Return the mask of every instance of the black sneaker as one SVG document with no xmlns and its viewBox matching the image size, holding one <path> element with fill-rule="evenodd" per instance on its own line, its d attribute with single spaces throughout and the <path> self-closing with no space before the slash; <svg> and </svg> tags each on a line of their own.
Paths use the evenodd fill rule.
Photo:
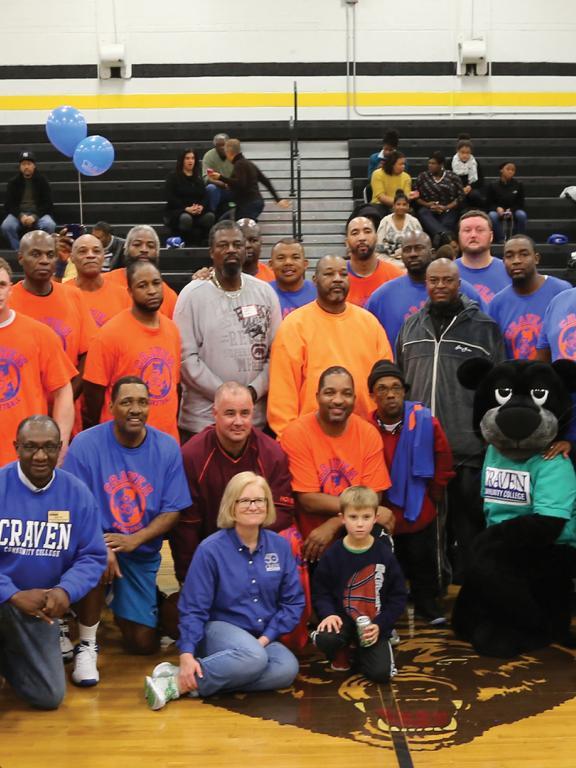
<svg viewBox="0 0 576 768">
<path fill-rule="evenodd" d="M 414 611 L 417 616 L 427 621 L 431 625 L 436 626 L 441 625 L 446 623 L 446 619 L 436 599 L 434 598 L 425 598 L 414 602 Z"/>
</svg>

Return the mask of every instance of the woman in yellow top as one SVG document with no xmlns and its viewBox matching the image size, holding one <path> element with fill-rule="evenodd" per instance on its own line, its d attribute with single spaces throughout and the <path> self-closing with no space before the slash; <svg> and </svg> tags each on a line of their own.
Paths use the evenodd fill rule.
<svg viewBox="0 0 576 768">
<path fill-rule="evenodd" d="M 374 171 L 371 178 L 372 196 L 371 205 L 376 206 L 382 211 L 382 215 L 389 213 L 393 204 L 396 191 L 401 190 L 410 201 L 418 196 L 418 192 L 412 192 L 412 181 L 410 175 L 404 171 L 406 160 L 404 154 L 396 150 L 392 152 L 383 159 L 382 167 Z"/>
</svg>

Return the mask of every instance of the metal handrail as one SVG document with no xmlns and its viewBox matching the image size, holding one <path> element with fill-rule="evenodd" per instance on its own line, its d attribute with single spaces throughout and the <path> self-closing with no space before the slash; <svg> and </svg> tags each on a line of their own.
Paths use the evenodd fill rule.
<svg viewBox="0 0 576 768">
<path fill-rule="evenodd" d="M 292 208 L 292 230 L 294 239 L 300 242 L 302 241 L 302 192 L 301 169 L 301 159 L 299 150 L 298 135 L 298 97 L 297 82 L 295 81 L 293 85 L 294 99 L 294 113 L 289 122 L 290 132 L 290 197 L 293 201 Z"/>
</svg>

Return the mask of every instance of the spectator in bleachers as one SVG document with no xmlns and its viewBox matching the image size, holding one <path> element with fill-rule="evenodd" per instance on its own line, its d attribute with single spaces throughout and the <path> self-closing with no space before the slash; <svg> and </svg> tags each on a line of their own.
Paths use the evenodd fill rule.
<svg viewBox="0 0 576 768">
<path fill-rule="evenodd" d="M 314 278 L 318 294 L 316 300 L 290 313 L 282 322 L 272 346 L 270 366 L 270 391 L 268 401 L 268 422 L 276 434 L 281 436 L 287 425 L 301 415 L 315 410 L 317 384 L 322 371 L 333 365 L 344 365 L 351 373 L 354 379 L 356 395 L 355 410 L 361 417 L 368 417 L 372 407 L 367 387 L 367 376 L 375 360 L 382 358 L 392 359 L 392 353 L 386 334 L 376 319 L 367 311 L 346 301 L 349 290 L 349 279 L 346 261 L 342 257 L 328 255 L 318 260 Z"/>
<path fill-rule="evenodd" d="M 305 278 L 306 270 L 308 266 L 303 244 L 292 238 L 283 238 L 272 247 L 270 265 L 275 277 L 274 281 L 270 283 L 276 292 L 279 299 L 283 318 L 296 309 L 310 303 L 317 298 L 317 290 L 313 283 Z"/>
<path fill-rule="evenodd" d="M 150 425 L 179 439 L 177 420 L 181 356 L 181 341 L 178 329 L 174 323 L 160 312 L 163 298 L 163 282 L 158 268 L 147 260 L 133 260 L 127 268 L 128 289 L 132 302 L 132 307 L 117 314 L 99 329 L 91 341 L 84 370 L 84 428 L 112 419 L 110 406 L 113 384 L 123 376 L 137 376 L 144 380 L 148 388 L 150 397 L 150 413 L 148 421 Z"/>
<path fill-rule="evenodd" d="M 243 218 L 250 218 L 257 221 L 264 208 L 264 201 L 259 189 L 259 183 L 266 187 L 274 199 L 281 208 L 290 208 L 290 202 L 279 197 L 272 183 L 260 170 L 254 163 L 246 159 L 241 151 L 241 145 L 238 139 L 228 139 L 225 144 L 226 158 L 233 164 L 233 172 L 228 176 L 207 168 L 207 174 L 210 181 L 222 181 L 229 187 L 232 193 L 232 200 L 236 204 L 234 216 L 237 220 Z"/>
<path fill-rule="evenodd" d="M 232 196 L 229 188 L 223 181 L 209 178 L 208 173 L 209 169 L 226 176 L 232 176 L 234 166 L 226 156 L 225 145 L 229 137 L 226 133 L 219 133 L 214 136 L 213 141 L 213 148 L 207 151 L 202 158 L 202 175 L 203 181 L 206 186 L 206 192 L 208 196 L 208 206 L 210 210 L 216 214 L 232 200 Z"/>
<path fill-rule="evenodd" d="M 426 285 L 429 298 L 424 307 L 406 320 L 401 329 L 396 342 L 396 356 L 398 364 L 410 385 L 411 397 L 429 407 L 440 422 L 447 435 L 454 458 L 455 477 L 448 486 L 448 510 L 452 549 L 457 579 L 461 578 L 463 566 L 467 561 L 472 540 L 485 526 L 480 487 L 481 471 L 485 446 L 472 430 L 473 392 L 462 387 L 457 380 L 457 369 L 463 361 L 472 357 L 484 357 L 496 364 L 506 358 L 501 331 L 495 321 L 479 309 L 477 304 L 461 294 L 459 269 L 453 261 L 438 259 L 427 266 Z"/>
<path fill-rule="evenodd" d="M 296 509 L 299 526 L 304 540 L 302 555 L 310 562 L 315 562 L 342 529 L 342 519 L 340 515 L 339 495 L 346 488 L 353 485 L 365 485 L 377 492 L 381 504 L 381 492 L 390 487 L 390 478 L 384 459 L 381 439 L 375 426 L 354 413 L 355 401 L 355 382 L 350 372 L 342 366 L 334 365 L 321 372 L 315 387 L 315 406 L 314 411 L 302 414 L 285 428 L 280 441 L 287 455 L 292 479 L 292 488 L 296 496 Z M 377 522 L 392 530 L 394 522 L 393 512 L 385 507 L 378 506 Z M 360 383 L 367 391 L 367 377 Z"/>
<path fill-rule="evenodd" d="M 465 197 L 463 206 L 474 209 L 483 209 L 486 203 L 484 192 L 484 175 L 480 163 L 473 154 L 473 147 L 472 143 L 468 137 L 463 137 L 458 140 L 456 150 L 451 163 L 452 171 L 459 177 L 462 184 Z"/>
<path fill-rule="evenodd" d="M 434 244 L 438 244 L 438 236 L 448 231 L 454 231 L 458 220 L 461 207 L 464 200 L 464 192 L 461 181 L 456 174 L 451 171 L 445 170 L 445 159 L 441 152 L 433 152 L 428 161 L 428 170 L 419 174 L 416 183 L 416 187 L 419 194 L 417 201 L 417 215 L 424 229 L 430 236 Z"/>
<path fill-rule="evenodd" d="M 242 270 L 243 272 L 266 282 L 272 282 L 274 279 L 274 274 L 269 266 L 260 261 L 262 242 L 261 230 L 257 222 L 249 218 L 244 218 L 237 221 L 238 226 L 241 230 L 245 239 L 245 259 Z"/>
<path fill-rule="evenodd" d="M 346 232 L 346 246 L 350 258 L 347 265 L 349 285 L 347 301 L 360 306 L 364 306 L 370 296 L 379 286 L 401 275 L 402 271 L 398 266 L 379 259 L 376 250 L 376 231 L 373 221 L 367 217 L 360 216 L 350 220 L 347 225 Z"/>
<path fill-rule="evenodd" d="M 92 234 L 99 239 L 104 249 L 104 259 L 102 271 L 106 272 L 121 266 L 123 261 L 125 239 L 113 234 L 110 224 L 104 221 L 98 221 L 92 229 Z"/>
<path fill-rule="evenodd" d="M 48 180 L 37 169 L 35 155 L 29 151 L 22 151 L 19 156 L 19 173 L 9 180 L 6 188 L 5 211 L 6 215 L 1 225 L 1 229 L 13 250 L 18 251 L 21 234 L 34 230 L 42 230 L 50 234 L 55 231 L 56 226 L 53 216 L 53 206 L 51 189 Z"/>
<path fill-rule="evenodd" d="M 377 242 L 376 249 L 382 259 L 392 263 L 401 262 L 401 248 L 403 240 L 408 233 L 422 230 L 418 219 L 409 214 L 410 203 L 405 193 L 401 190 L 396 191 L 391 214 L 384 217 L 381 221 L 377 231 Z"/>
<path fill-rule="evenodd" d="M 206 244 L 208 233 L 215 220 L 215 214 L 208 209 L 208 198 L 205 185 L 202 180 L 195 150 L 187 148 L 178 157 L 175 170 L 167 177 L 165 188 L 167 202 L 164 215 L 164 221 L 174 235 L 182 237 L 186 246 L 197 246 Z"/>
<path fill-rule="evenodd" d="M 183 582 L 191 560 L 199 542 L 217 530 L 217 516 L 224 488 L 232 477 L 242 471 L 258 472 L 267 479 L 272 491 L 277 514 L 272 530 L 280 531 L 292 525 L 294 508 L 287 458 L 278 442 L 253 425 L 254 404 L 249 388 L 236 382 L 225 382 L 216 390 L 212 411 L 214 423 L 192 437 L 182 447 L 184 466 L 194 504 L 183 514 L 170 536 L 170 544 L 173 556 L 176 576 L 179 582 Z"/>
<path fill-rule="evenodd" d="M 383 159 L 381 167 L 376 169 L 372 175 L 371 182 L 372 195 L 370 206 L 381 218 L 390 213 L 395 197 L 396 191 L 401 190 L 410 199 L 417 197 L 417 193 L 412 193 L 412 181 L 410 175 L 405 172 L 405 155 L 395 149 Z"/>
<path fill-rule="evenodd" d="M 537 267 L 540 261 L 540 255 L 536 252 L 534 242 L 527 235 L 515 235 L 504 244 L 503 262 L 512 283 L 497 294 L 489 305 L 489 314 L 498 324 L 503 334 L 506 347 L 507 356 L 511 359 L 535 359 L 537 342 L 542 328 L 542 322 L 549 304 L 556 295 L 572 288 L 570 283 L 552 276 L 539 274 Z"/>
<path fill-rule="evenodd" d="M 159 268 L 159 260 L 160 242 L 157 234 L 151 226 L 145 225 L 137 225 L 128 232 L 124 247 L 124 261 L 128 267 L 133 261 L 148 261 Z M 163 286 L 163 301 L 160 311 L 166 316 L 172 319 L 177 298 L 176 292 L 164 281 Z M 128 290 L 126 267 L 119 267 L 105 274 L 105 280 L 117 283 Z"/>
<path fill-rule="evenodd" d="M 366 308 L 380 321 L 393 347 L 404 320 L 424 306 L 428 298 L 425 281 L 427 266 L 438 256 L 432 250 L 430 237 L 420 229 L 407 234 L 402 245 L 401 253 L 402 261 L 406 269 L 406 274 L 381 286 L 369 299 Z M 484 311 L 484 306 L 477 291 L 466 281 L 462 281 L 461 289 L 464 294 L 478 303 Z"/>
<path fill-rule="evenodd" d="M 0 467 L 16 459 L 16 452 L 10 436 L 15 435 L 18 426 L 22 420 L 35 414 L 48 414 L 50 406 L 52 415 L 59 428 L 64 451 L 67 447 L 74 419 L 74 407 L 71 380 L 78 372 L 65 353 L 58 336 L 44 324 L 15 311 L 10 305 L 12 285 L 12 269 L 4 259 L 0 259 L 0 346 L 2 350 L 2 360 L 0 364 L 0 431 L 3 437 L 0 441 Z"/>
<path fill-rule="evenodd" d="M 373 172 L 380 167 L 382 162 L 387 155 L 396 150 L 398 150 L 399 142 L 399 135 L 397 131 L 392 128 L 385 133 L 383 140 L 383 145 L 381 150 L 370 155 L 368 165 L 367 178 L 369 183 L 371 179 Z"/>
<path fill-rule="evenodd" d="M 104 325 L 110 318 L 132 305 L 127 291 L 121 286 L 113 282 L 104 280 L 102 273 L 105 256 L 105 251 L 100 240 L 93 235 L 88 234 L 80 237 L 72 243 L 71 260 L 76 270 L 76 277 L 63 283 L 66 288 L 75 287 L 79 289 L 84 303 L 97 327 Z"/>
<path fill-rule="evenodd" d="M 525 234 L 527 224 L 527 215 L 524 209 L 525 203 L 524 185 L 514 178 L 516 173 L 516 166 L 514 162 L 506 161 L 499 166 L 499 180 L 488 185 L 487 192 L 487 204 L 490 218 L 493 226 L 495 242 L 500 243 L 504 241 L 504 225 L 508 221 L 512 229 L 511 234 Z"/>
<path fill-rule="evenodd" d="M 462 255 L 456 261 L 461 277 L 467 280 L 479 293 L 486 305 L 490 303 L 496 294 L 510 284 L 510 279 L 507 274 L 501 259 L 491 255 L 490 248 L 493 237 L 491 220 L 485 212 L 472 210 L 465 213 L 460 219 L 458 227 L 459 235 L 459 242 Z"/>
<path fill-rule="evenodd" d="M 213 422 L 212 406 L 216 390 L 225 381 L 234 380 L 249 388 L 256 407 L 254 421 L 256 426 L 263 427 L 265 423 L 270 347 L 281 320 L 280 306 L 277 295 L 268 283 L 243 273 L 242 268 L 245 256 L 244 237 L 236 222 L 220 221 L 212 229 L 210 235 L 210 254 L 214 268 L 211 278 L 206 280 L 193 280 L 184 287 L 178 298 L 174 318 L 182 336 L 182 369 L 183 389 L 179 421 L 182 437 L 186 438 L 202 430 Z"/>
</svg>

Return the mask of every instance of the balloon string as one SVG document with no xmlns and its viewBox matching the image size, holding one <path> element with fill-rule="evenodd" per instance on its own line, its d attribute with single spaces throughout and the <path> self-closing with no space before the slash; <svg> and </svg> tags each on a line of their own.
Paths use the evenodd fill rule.
<svg viewBox="0 0 576 768">
<path fill-rule="evenodd" d="M 78 186 L 79 196 L 80 218 L 80 225 L 84 226 L 83 225 L 83 207 L 82 194 L 81 175 L 79 171 L 78 172 Z"/>
</svg>

